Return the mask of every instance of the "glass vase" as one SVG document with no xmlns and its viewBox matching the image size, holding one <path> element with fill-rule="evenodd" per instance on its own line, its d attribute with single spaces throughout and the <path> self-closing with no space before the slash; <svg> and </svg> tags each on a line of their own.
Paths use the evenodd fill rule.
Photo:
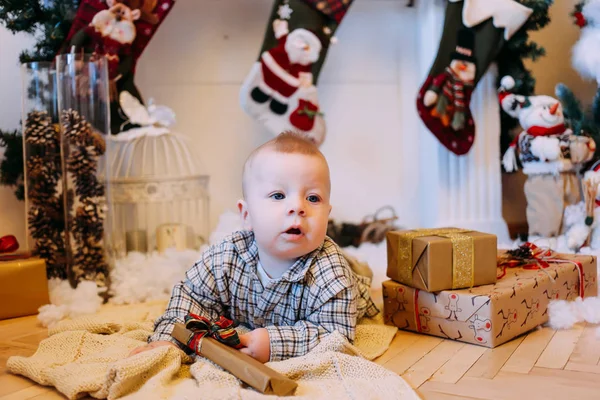
<svg viewBox="0 0 600 400">
<path fill-rule="evenodd" d="M 60 130 L 57 100 L 56 71 L 55 62 L 34 62 L 21 65 L 22 89 L 22 119 L 24 170 L 24 182 L 27 230 L 27 249 L 46 260 L 48 278 L 66 279 L 69 275 L 66 255 L 62 171 L 62 164 L 60 150 Z"/>
<path fill-rule="evenodd" d="M 61 134 L 61 159 L 63 174 L 63 205 L 65 225 L 65 252 L 69 273 L 69 279 L 74 287 L 82 280 L 93 281 L 100 287 L 108 288 L 112 259 L 111 250 L 105 245 L 111 242 L 107 237 L 111 218 L 109 188 L 107 182 L 107 138 L 110 133 L 110 121 L 109 110 L 110 98 L 107 60 L 103 57 L 96 57 L 92 55 L 71 53 L 56 56 L 57 107 Z"/>
</svg>

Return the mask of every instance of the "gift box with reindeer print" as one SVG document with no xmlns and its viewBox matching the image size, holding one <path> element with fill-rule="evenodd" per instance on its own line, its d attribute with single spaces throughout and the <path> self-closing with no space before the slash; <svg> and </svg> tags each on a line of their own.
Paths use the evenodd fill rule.
<svg viewBox="0 0 600 400">
<path fill-rule="evenodd" d="M 573 300 L 580 296 L 590 297 L 598 295 L 596 256 L 586 255 L 566 255 L 562 254 L 555 257 L 556 261 L 543 266 L 530 266 L 510 268 L 497 270 L 502 277 L 494 284 L 473 287 L 469 289 L 451 290 L 428 292 L 410 287 L 391 280 L 383 282 L 384 316 L 386 323 L 404 329 L 490 347 L 495 347 L 548 321 L 547 307 L 550 301 L 556 299 Z"/>
</svg>

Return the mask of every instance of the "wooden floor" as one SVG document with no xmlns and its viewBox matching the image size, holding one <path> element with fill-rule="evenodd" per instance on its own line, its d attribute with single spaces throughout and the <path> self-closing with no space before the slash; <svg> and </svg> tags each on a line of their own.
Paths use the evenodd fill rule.
<svg viewBox="0 0 600 400">
<path fill-rule="evenodd" d="M 401 331 L 395 337 L 389 350 L 375 361 L 385 367 L 398 373 L 414 387 L 424 399 L 440 400 L 461 399 L 524 399 L 528 400 L 575 399 L 600 399 L 600 340 L 596 336 L 596 326 L 578 326 L 571 330 L 556 332 L 548 328 L 541 328 L 494 349 Z M 0 400 L 59 399 L 65 398 L 53 389 L 40 386 L 25 378 L 6 373 L 6 359 L 13 355 L 33 355 L 39 342 L 47 336 L 46 330 L 37 324 L 36 316 L 0 321 Z"/>
</svg>

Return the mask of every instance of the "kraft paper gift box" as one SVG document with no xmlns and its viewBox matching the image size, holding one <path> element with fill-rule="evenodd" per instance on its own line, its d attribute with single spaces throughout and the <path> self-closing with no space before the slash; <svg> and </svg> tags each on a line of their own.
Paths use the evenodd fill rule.
<svg viewBox="0 0 600 400">
<path fill-rule="evenodd" d="M 547 307 L 550 301 L 555 299 L 574 300 L 579 296 L 592 297 L 598 294 L 596 257 L 588 255 L 558 255 L 562 259 L 573 261 L 562 263 L 550 263 L 548 268 L 538 269 L 510 268 L 506 270 L 506 275 L 494 284 L 458 290 L 435 292 L 431 293 L 409 287 L 390 280 L 383 282 L 384 318 L 386 323 L 403 329 L 460 341 L 482 345 L 488 347 L 495 347 L 548 321 Z M 581 269 L 573 262 L 580 263 Z"/>
<path fill-rule="evenodd" d="M 45 304 L 49 304 L 48 280 L 46 274 L 46 264 L 44 260 L 36 257 L 24 258 L 15 257 L 15 259 L 0 261 L 0 320 L 5 319 L 30 315 L 34 315 L 38 313 L 38 308 Z"/>
<path fill-rule="evenodd" d="M 264 394 L 271 394 L 279 396 L 284 396 L 293 395 L 297 387 L 297 383 L 278 372 L 270 368 L 251 357 L 210 337 L 205 337 L 201 339 L 201 344 L 197 350 L 197 354 L 205 357 L 229 372 L 245 383 Z M 181 323 L 176 323 L 171 335 L 184 345 L 188 343 L 194 332 L 188 329 Z"/>
<path fill-rule="evenodd" d="M 387 259 L 388 263 L 387 276 L 393 280 L 408 286 L 431 292 L 443 290 L 466 288 L 470 287 L 495 283 L 496 277 L 497 237 L 491 234 L 455 228 L 440 228 L 397 231 L 388 232 L 386 236 L 387 246 Z"/>
</svg>

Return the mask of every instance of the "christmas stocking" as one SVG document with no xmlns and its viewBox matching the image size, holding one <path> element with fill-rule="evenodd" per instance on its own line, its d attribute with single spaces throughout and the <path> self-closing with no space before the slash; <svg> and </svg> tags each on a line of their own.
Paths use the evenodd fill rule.
<svg viewBox="0 0 600 400">
<path fill-rule="evenodd" d="M 110 97 L 111 131 L 114 135 L 135 125 L 128 124 L 126 116 L 119 104 L 119 94 L 123 91 L 127 91 L 143 103 L 142 98 L 134 82 L 134 75 L 137 61 L 160 25 L 170 11 L 174 4 L 174 0 L 82 0 L 61 52 L 80 51 L 107 56 L 110 81 Z"/>
<path fill-rule="evenodd" d="M 420 117 L 428 128 L 444 146 L 457 155 L 467 154 L 473 144 L 475 135 L 475 126 L 469 106 L 472 92 L 492 61 L 496 58 L 504 43 L 524 24 L 533 11 L 514 0 L 449 0 L 446 11 L 443 32 L 439 47 L 438 53 L 425 81 L 419 92 L 417 100 L 417 109 Z"/>
<path fill-rule="evenodd" d="M 272 134 L 277 135 L 286 130 L 305 132 L 318 146 L 323 142 L 326 131 L 325 123 L 319 105 L 316 83 L 334 33 L 353 0 L 275 0 L 258 60 L 253 65 L 240 90 L 240 103 L 245 112 L 263 124 Z"/>
</svg>

